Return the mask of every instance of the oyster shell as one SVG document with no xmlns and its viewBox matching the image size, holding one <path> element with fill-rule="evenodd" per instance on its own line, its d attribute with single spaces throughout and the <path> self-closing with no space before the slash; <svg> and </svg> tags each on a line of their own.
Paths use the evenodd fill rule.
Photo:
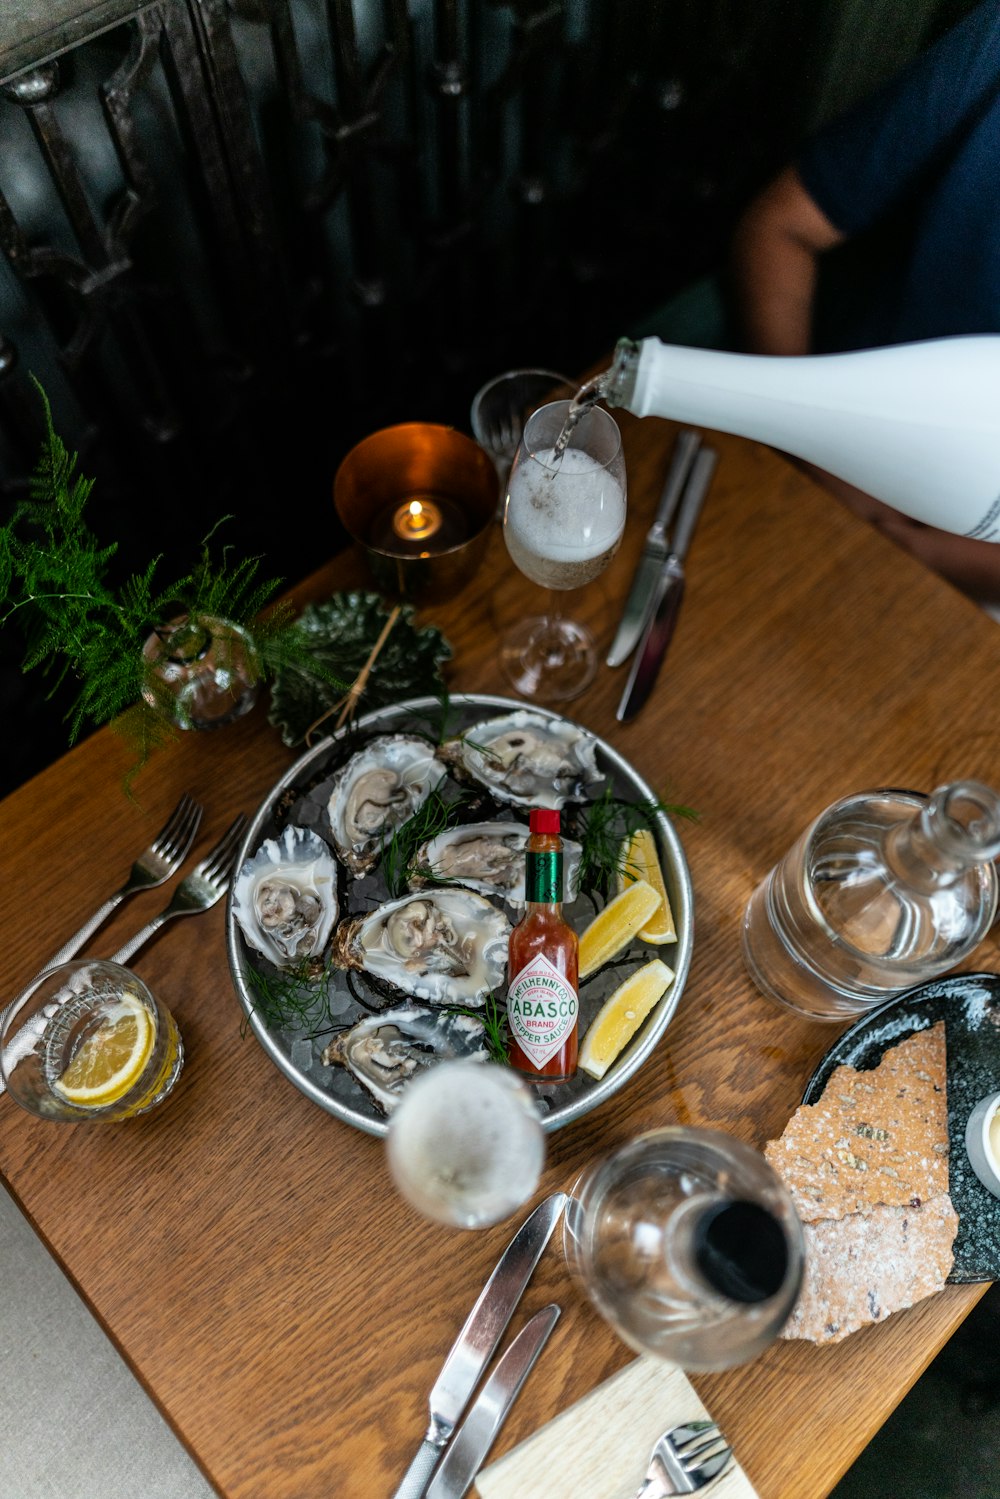
<svg viewBox="0 0 1000 1499">
<path fill-rule="evenodd" d="M 350 758 L 332 780 L 327 812 L 335 847 L 340 858 L 355 875 L 364 875 L 378 860 L 383 839 L 390 836 L 419 809 L 446 773 L 426 739 L 400 734 L 379 736 Z"/>
<path fill-rule="evenodd" d="M 366 1017 L 333 1040 L 323 1052 L 323 1063 L 346 1066 L 387 1114 L 391 1112 L 410 1079 L 440 1061 L 463 1058 L 484 1062 L 488 1060 L 484 1027 L 478 1019 L 466 1015 L 438 1012 L 417 1006 L 407 1005 L 381 1014 Z"/>
<path fill-rule="evenodd" d="M 452 882 L 485 894 L 499 897 L 513 904 L 523 904 L 525 900 L 525 852 L 529 831 L 526 826 L 512 822 L 483 822 L 468 824 L 447 829 L 421 845 L 414 857 L 414 872 L 409 881 L 410 889 L 421 889 L 440 882 Z M 564 897 L 568 902 L 576 897 L 582 846 L 568 839 L 563 839 L 564 867 Z"/>
<path fill-rule="evenodd" d="M 567 801 L 585 799 L 601 777 L 596 761 L 596 741 L 592 735 L 565 720 L 551 720 L 521 709 L 508 715 L 472 726 L 460 737 L 446 742 L 437 750 L 441 759 L 489 790 L 497 799 L 522 807 L 561 809 Z"/>
<path fill-rule="evenodd" d="M 248 943 L 277 967 L 288 967 L 322 953 L 338 915 L 337 868 L 332 854 L 324 841 L 312 831 L 288 824 L 278 839 L 267 839 L 254 856 L 244 863 L 233 885 L 232 910 Z"/>
<path fill-rule="evenodd" d="M 335 932 L 331 949 L 332 960 L 342 967 L 362 970 L 412 997 L 440 1005 L 483 1005 L 487 991 L 496 991 L 504 980 L 511 925 L 504 913 L 480 895 L 461 887 L 443 887 L 417 894 L 411 894 L 379 906 L 368 914 L 343 921 Z"/>
</svg>

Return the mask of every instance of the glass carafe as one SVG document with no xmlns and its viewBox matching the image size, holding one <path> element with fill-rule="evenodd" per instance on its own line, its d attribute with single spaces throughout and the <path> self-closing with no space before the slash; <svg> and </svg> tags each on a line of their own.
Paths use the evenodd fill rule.
<svg viewBox="0 0 1000 1499">
<path fill-rule="evenodd" d="M 787 1188 L 761 1154 L 727 1134 L 709 1129 L 672 1126 L 644 1133 L 595 1163 L 575 1185 L 564 1213 L 564 1249 L 571 1272 L 598 1311 L 628 1346 L 690 1370 L 716 1370 L 747 1362 L 776 1339 L 797 1300 L 803 1269 L 802 1229 Z"/>
<path fill-rule="evenodd" d="M 854 1017 L 906 990 L 953 969 L 975 949 L 993 921 L 997 904 L 997 875 L 992 861 L 1000 851 L 1000 798 L 991 788 L 971 780 L 944 785 L 929 796 L 909 790 L 882 789 L 853 794 L 834 803 L 814 821 L 751 896 L 743 920 L 743 955 L 749 974 L 761 991 L 808 1018 L 838 1021 Z"/>
</svg>

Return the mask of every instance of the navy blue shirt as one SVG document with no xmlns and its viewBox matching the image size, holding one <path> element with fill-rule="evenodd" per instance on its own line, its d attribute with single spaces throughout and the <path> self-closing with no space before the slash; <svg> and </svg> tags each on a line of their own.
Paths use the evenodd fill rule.
<svg viewBox="0 0 1000 1499">
<path fill-rule="evenodd" d="M 1000 332 L 1000 2 L 987 0 L 912 63 L 900 76 L 855 109 L 820 131 L 805 147 L 797 164 L 803 185 L 832 223 L 852 240 L 889 220 L 904 227 L 890 263 L 883 262 L 874 285 L 865 288 L 862 306 L 852 308 L 832 342 L 837 347 L 865 347 L 959 334 Z"/>
</svg>

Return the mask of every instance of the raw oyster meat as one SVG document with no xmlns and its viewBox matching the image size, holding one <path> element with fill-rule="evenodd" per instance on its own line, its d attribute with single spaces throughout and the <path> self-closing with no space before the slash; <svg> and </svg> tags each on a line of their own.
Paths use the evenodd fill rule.
<svg viewBox="0 0 1000 1499">
<path fill-rule="evenodd" d="M 387 1114 L 391 1112 L 410 1079 L 440 1061 L 462 1058 L 485 1062 L 488 1058 L 483 1023 L 474 1017 L 431 1010 L 417 1006 L 407 1005 L 378 1015 L 366 1017 L 333 1040 L 323 1052 L 323 1063 L 346 1066 Z"/>
<path fill-rule="evenodd" d="M 383 840 L 388 838 L 421 807 L 446 773 L 429 742 L 419 737 L 399 734 L 379 736 L 350 758 L 333 779 L 327 809 L 334 844 L 341 859 L 355 875 L 363 875 L 374 866 L 379 857 Z"/>
<path fill-rule="evenodd" d="M 525 902 L 525 852 L 529 831 L 526 826 L 512 822 L 483 822 L 468 824 L 447 829 L 426 842 L 417 850 L 409 883 L 411 889 L 421 889 L 440 882 L 456 883 L 485 894 L 497 896 L 517 905 Z M 567 902 L 576 897 L 581 851 L 581 845 L 563 838 L 564 897 Z"/>
<path fill-rule="evenodd" d="M 496 992 L 504 982 L 511 925 L 504 913 L 476 892 L 460 887 L 442 887 L 419 894 L 411 894 L 378 907 L 368 914 L 343 921 L 335 932 L 331 949 L 332 960 L 344 968 L 359 969 L 420 1000 L 440 1005 L 483 1005 L 488 992 Z"/>
<path fill-rule="evenodd" d="M 243 865 L 233 885 L 232 910 L 248 943 L 277 967 L 289 967 L 322 952 L 338 915 L 337 865 L 326 843 L 312 831 L 288 824 L 278 839 L 267 839 L 254 856 Z"/>
<path fill-rule="evenodd" d="M 596 765 L 596 742 L 591 734 L 565 720 L 551 720 L 521 709 L 508 715 L 470 727 L 461 737 L 445 742 L 437 752 L 444 761 L 489 790 L 497 799 L 519 806 L 560 810 L 567 801 L 585 799 L 602 776 Z"/>
</svg>

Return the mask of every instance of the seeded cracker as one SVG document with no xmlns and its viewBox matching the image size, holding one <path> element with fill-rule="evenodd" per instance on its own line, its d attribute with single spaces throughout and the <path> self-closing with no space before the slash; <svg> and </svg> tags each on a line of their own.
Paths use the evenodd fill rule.
<svg viewBox="0 0 1000 1499">
<path fill-rule="evenodd" d="M 959 1221 L 948 1197 L 939 1196 L 915 1208 L 878 1206 L 865 1213 L 805 1225 L 806 1254 L 804 1282 L 796 1307 L 780 1335 L 786 1339 L 805 1339 L 818 1343 L 836 1342 L 870 1322 L 877 1322 L 941 1289 L 952 1266 L 952 1245 Z"/>
<path fill-rule="evenodd" d="M 803 1223 L 870 1211 L 874 1206 L 905 1207 L 948 1193 L 948 1150 L 944 1021 L 888 1049 L 878 1067 L 864 1072 L 842 1065 L 832 1073 L 819 1103 L 798 1107 L 780 1139 L 766 1144 L 765 1157 L 788 1185 Z"/>
<path fill-rule="evenodd" d="M 768 1143 L 764 1153 L 788 1185 L 804 1223 L 805 1259 L 803 1287 L 795 1309 L 780 1336 L 823 1344 L 838 1341 L 866 1324 L 876 1322 L 942 1289 L 951 1270 L 958 1218 L 948 1196 L 948 1156 L 945 1027 L 943 1021 L 887 1050 L 877 1067 L 864 1073 L 845 1066 L 834 1070 L 818 1103 L 797 1109 L 780 1140 Z"/>
</svg>

